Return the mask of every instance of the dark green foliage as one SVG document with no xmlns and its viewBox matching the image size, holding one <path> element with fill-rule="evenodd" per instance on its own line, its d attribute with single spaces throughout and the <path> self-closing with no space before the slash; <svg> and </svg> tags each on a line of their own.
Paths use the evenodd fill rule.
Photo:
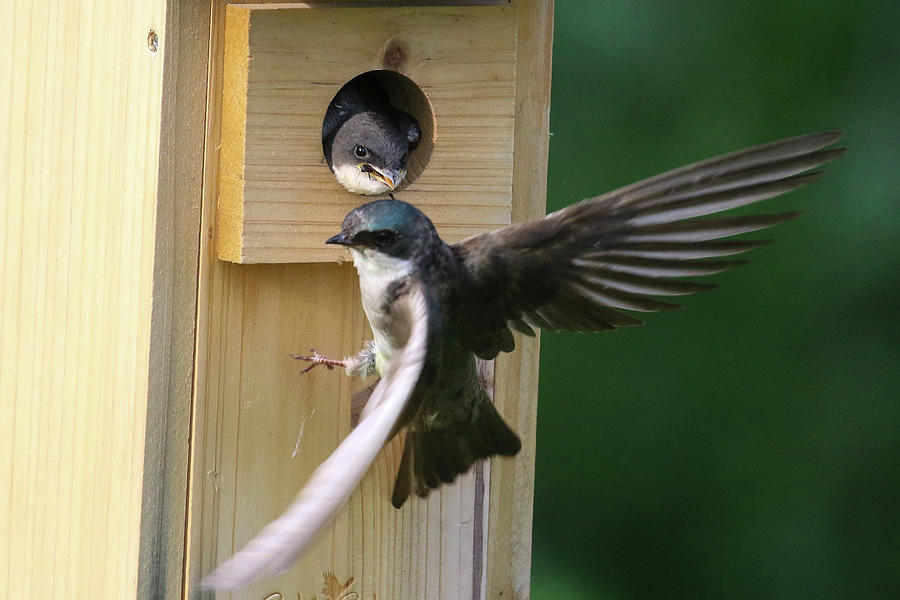
<svg viewBox="0 0 900 600">
<path fill-rule="evenodd" d="M 888 2 L 610 2 L 559 0 L 556 6 L 549 211 L 688 162 L 787 136 L 835 128 L 846 129 L 847 155 L 826 166 L 824 179 L 753 209 L 760 212 L 803 209 L 803 216 L 764 233 L 776 241 L 748 253 L 749 264 L 711 278 L 720 288 L 684 298 L 684 310 L 642 316 L 647 326 L 591 335 L 543 333 L 535 509 L 533 599 L 821 599 L 900 598 L 900 233 L 900 4 Z"/>
</svg>

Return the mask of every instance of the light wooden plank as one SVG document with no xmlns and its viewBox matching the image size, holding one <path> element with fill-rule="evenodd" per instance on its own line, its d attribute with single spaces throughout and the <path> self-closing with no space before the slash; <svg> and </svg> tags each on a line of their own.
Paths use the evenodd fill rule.
<svg viewBox="0 0 900 600">
<path fill-rule="evenodd" d="M 516 353 L 500 355 L 496 362 L 495 401 L 501 413 L 522 438 L 523 448 L 515 461 L 492 461 L 491 466 L 486 598 L 526 599 L 530 596 L 530 580 L 535 443 L 539 365 L 539 337 L 518 336 Z M 545 213 L 549 128 L 550 86 L 553 22 L 553 2 L 546 0 L 524 0 L 519 3 L 519 38 L 531 41 L 519 47 L 515 165 L 513 197 L 513 220 L 517 222 L 542 217 Z"/>
<path fill-rule="evenodd" d="M 359 347 L 366 336 L 354 269 L 347 265 L 233 265 L 217 262 L 213 270 L 213 289 L 221 303 L 207 316 L 210 333 L 206 364 L 215 365 L 199 394 L 206 400 L 204 444 L 208 446 L 199 472 L 202 558 L 198 567 L 204 574 L 246 542 L 289 504 L 301 485 L 350 430 L 350 393 L 357 386 L 342 374 L 321 369 L 300 376 L 300 366 L 287 355 L 311 345 L 334 354 L 348 353 Z M 311 597 L 322 585 L 321 573 L 331 570 L 343 578 L 356 577 L 355 590 L 365 597 L 403 597 L 412 584 L 435 598 L 460 598 L 459 581 L 464 578 L 466 591 L 472 588 L 473 533 L 465 525 L 474 508 L 475 478 L 474 472 L 423 501 L 413 499 L 399 512 L 388 502 L 402 447 L 396 442 L 385 449 L 331 529 L 287 574 L 259 582 L 233 597 L 259 598 L 278 590 L 287 597 Z M 406 575 L 398 581 L 394 576 L 398 571 Z"/>
<path fill-rule="evenodd" d="M 419 177 L 396 195 L 423 207 L 441 231 L 446 224 L 461 232 L 450 236 L 454 241 L 480 231 L 486 223 L 495 227 L 510 223 L 512 192 L 517 28 L 514 6 L 334 8 L 275 10 L 230 5 L 226 11 L 224 84 L 220 165 L 218 257 L 241 263 L 336 261 L 342 250 L 323 246 L 323 238 L 310 232 L 311 227 L 334 224 L 366 198 L 344 191 L 335 180 L 321 156 L 321 125 L 327 105 L 343 84 L 362 72 L 385 68 L 385 48 L 401 47 L 405 57 L 398 70 L 418 84 L 430 100 L 436 129 L 420 116 L 425 140 L 411 156 L 411 164 L 433 145 L 429 163 Z M 481 207 L 492 209 L 489 218 L 482 215 Z M 273 245 L 272 232 L 280 234 Z"/>
<path fill-rule="evenodd" d="M 132 597 L 136 594 L 151 321 L 151 308 L 164 48 L 154 56 L 146 48 L 149 28 L 164 32 L 166 2 L 157 0 L 132 7 L 99 0 L 92 2 L 4 2 L 0 8 L 0 81 L 7 92 L 0 99 L 0 258 L 0 490 L 0 597 Z"/>
</svg>

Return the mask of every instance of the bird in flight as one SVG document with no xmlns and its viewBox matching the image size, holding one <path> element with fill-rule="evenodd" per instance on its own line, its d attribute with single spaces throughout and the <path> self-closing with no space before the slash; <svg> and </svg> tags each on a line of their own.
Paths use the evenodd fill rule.
<svg viewBox="0 0 900 600">
<path fill-rule="evenodd" d="M 385 442 L 405 429 L 404 448 L 391 500 L 398 509 L 412 492 L 420 496 L 466 472 L 475 461 L 494 455 L 516 455 L 522 444 L 503 420 L 476 379 L 475 358 L 491 359 L 515 348 L 514 331 L 533 336 L 535 327 L 552 331 L 604 331 L 643 324 L 633 313 L 673 309 L 679 305 L 659 298 L 686 295 L 715 286 L 680 278 L 715 274 L 743 262 L 731 258 L 769 241 L 731 237 L 767 228 L 795 217 L 797 212 L 704 217 L 771 198 L 816 180 L 822 172 L 812 170 L 841 155 L 845 148 L 826 148 L 840 139 L 840 132 L 825 132 L 781 140 L 692 164 L 578 203 L 533 221 L 514 224 L 448 246 L 426 215 L 409 203 L 383 199 L 353 209 L 344 220 L 340 232 L 326 242 L 348 247 L 359 275 L 362 303 L 375 338 L 360 354 L 339 361 L 316 354 L 297 357 L 316 365 L 344 367 L 351 375 L 374 373 L 381 375 L 358 425 L 314 474 L 287 511 L 203 581 L 208 588 L 239 588 L 263 573 L 287 569 L 347 500 Z"/>
</svg>

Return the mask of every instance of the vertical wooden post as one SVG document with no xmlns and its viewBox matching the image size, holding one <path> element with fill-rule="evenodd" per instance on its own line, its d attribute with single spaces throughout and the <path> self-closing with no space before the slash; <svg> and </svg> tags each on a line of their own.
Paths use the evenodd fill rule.
<svg viewBox="0 0 900 600">
<path fill-rule="evenodd" d="M 146 437 L 160 436 L 159 422 L 148 413 L 152 406 L 165 406 L 168 384 L 159 385 L 168 360 L 150 348 L 168 346 L 166 318 L 187 313 L 175 307 L 177 292 L 159 295 L 159 274 L 172 266 L 157 224 L 160 189 L 160 141 L 168 124 L 162 121 L 164 67 L 169 45 L 166 0 L 152 0 L 133 5 L 100 0 L 91 2 L 5 2 L 0 5 L 0 86 L 0 265 L 0 491 L 0 598 L 125 598 L 137 596 L 142 514 L 159 489 L 143 476 Z M 181 360 L 180 377 L 190 373 L 190 361 Z M 190 339 L 174 351 L 190 355 Z M 191 280 L 190 264 L 182 272 Z"/>
<path fill-rule="evenodd" d="M 514 462 L 493 461 L 491 465 L 492 494 L 490 498 L 491 530 L 487 540 L 487 587 L 485 597 L 491 599 L 507 598 L 528 599 L 530 592 L 532 521 L 539 358 L 539 337 L 530 339 L 518 337 L 516 353 L 497 356 L 495 404 L 523 439 L 523 449 Z M 520 44 L 518 65 L 513 200 L 513 222 L 525 221 L 543 216 L 546 209 L 546 186 L 549 143 L 549 119 L 553 16 L 553 3 L 540 0 L 519 2 L 519 39 L 533 40 L 530 44 Z"/>
</svg>

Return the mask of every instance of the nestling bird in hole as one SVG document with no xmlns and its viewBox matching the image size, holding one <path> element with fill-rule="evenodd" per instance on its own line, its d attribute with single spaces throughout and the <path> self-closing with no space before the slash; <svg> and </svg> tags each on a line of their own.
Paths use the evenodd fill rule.
<svg viewBox="0 0 900 600">
<path fill-rule="evenodd" d="M 406 177 L 409 153 L 417 147 L 421 137 L 421 129 L 415 118 L 392 105 L 383 81 L 376 72 L 366 72 L 354 78 L 340 89 L 329 105 L 323 122 L 322 143 L 326 162 L 340 184 L 350 192 L 366 195 L 388 194 L 397 188 Z"/>
<path fill-rule="evenodd" d="M 221 589 L 241 587 L 263 572 L 278 572 L 288 568 L 347 500 L 385 442 L 405 428 L 404 448 L 391 499 L 398 509 L 413 491 L 420 496 L 466 472 L 475 461 L 494 455 L 515 455 L 522 446 L 518 437 L 503 420 L 476 379 L 475 358 L 490 359 L 515 348 L 514 330 L 532 336 L 536 327 L 552 331 L 604 331 L 640 325 L 642 321 L 626 311 L 649 312 L 675 308 L 679 305 L 653 296 L 681 296 L 715 286 L 679 278 L 714 274 L 744 262 L 729 258 L 770 241 L 727 238 L 763 229 L 796 217 L 796 212 L 700 218 L 776 196 L 816 180 L 822 173 L 815 168 L 843 154 L 844 148 L 825 148 L 840 139 L 839 132 L 825 132 L 782 140 L 696 163 L 569 206 L 537 220 L 511 225 L 449 245 L 442 241 L 428 217 L 412 205 L 396 200 L 378 200 L 353 209 L 344 220 L 340 232 L 326 241 L 348 247 L 359 275 L 363 308 L 375 337 L 359 355 L 336 361 L 318 354 L 294 356 L 317 366 L 344 367 L 350 375 L 377 373 L 382 377 L 364 409 L 360 423 L 316 471 L 286 512 L 205 580 L 204 585 Z"/>
</svg>

